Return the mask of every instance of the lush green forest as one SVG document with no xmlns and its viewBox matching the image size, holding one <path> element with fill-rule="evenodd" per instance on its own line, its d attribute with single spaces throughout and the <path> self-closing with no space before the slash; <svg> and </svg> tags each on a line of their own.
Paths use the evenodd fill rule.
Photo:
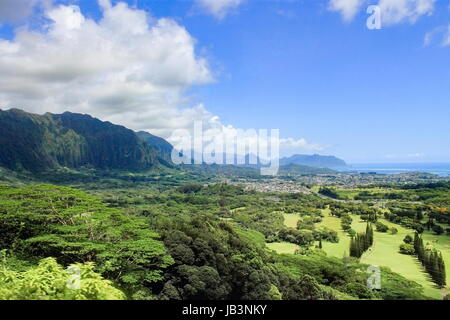
<svg viewBox="0 0 450 320">
<path fill-rule="evenodd" d="M 83 190 L 47 184 L 36 184 L 20 187 L 4 186 L 0 188 L 0 220 L 2 259 L 0 299 L 54 299 L 287 299 L 427 299 L 422 286 L 382 266 L 381 288 L 377 291 L 367 288 L 367 265 L 348 255 L 339 257 L 327 254 L 320 247 L 326 243 L 337 244 L 342 241 L 334 229 L 321 225 L 322 220 L 332 214 L 345 221 L 345 210 L 366 218 L 382 215 L 381 210 L 366 204 L 362 205 L 339 203 L 315 195 L 258 193 L 222 183 L 208 184 L 184 184 L 158 191 L 151 187 L 123 188 L 114 185 L 100 190 L 87 188 Z M 79 266 L 81 273 L 81 290 L 70 291 L 63 283 L 63 270 L 71 266 Z M 294 254 L 280 254 L 267 247 L 274 243 L 294 243 L 298 248 Z M 298 215 L 296 227 L 287 227 L 283 219 L 285 214 Z M 26 279 L 33 279 L 34 287 L 25 286 Z"/>
</svg>

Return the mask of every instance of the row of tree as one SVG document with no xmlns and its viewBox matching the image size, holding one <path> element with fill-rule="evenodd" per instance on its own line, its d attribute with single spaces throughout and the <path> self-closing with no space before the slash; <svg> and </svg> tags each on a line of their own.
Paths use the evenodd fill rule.
<svg viewBox="0 0 450 320">
<path fill-rule="evenodd" d="M 351 238 L 350 245 L 350 256 L 353 257 L 360 258 L 364 252 L 368 250 L 373 244 L 374 239 L 374 235 L 372 225 L 368 222 L 366 228 L 366 233 L 360 233 L 355 236 Z"/>
<path fill-rule="evenodd" d="M 444 287 L 446 284 L 446 277 L 445 264 L 441 252 L 433 248 L 426 248 L 423 243 L 423 239 L 416 231 L 414 239 L 414 247 L 417 257 L 431 277 L 434 282 L 440 287 Z"/>
</svg>

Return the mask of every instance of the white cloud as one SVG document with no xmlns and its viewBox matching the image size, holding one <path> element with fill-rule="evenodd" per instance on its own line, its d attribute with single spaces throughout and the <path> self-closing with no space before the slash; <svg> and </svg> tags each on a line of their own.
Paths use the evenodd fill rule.
<svg viewBox="0 0 450 320">
<path fill-rule="evenodd" d="M 429 46 L 432 42 L 435 34 L 435 30 L 432 31 L 428 32 L 427 32 L 424 37 L 424 45 L 425 47 Z"/>
<path fill-rule="evenodd" d="M 446 26 L 441 26 L 437 27 L 430 31 L 425 34 L 424 39 L 424 45 L 425 47 L 429 46 L 433 44 L 438 44 L 445 47 L 446 46 L 450 45 L 450 25 Z"/>
<path fill-rule="evenodd" d="M 0 23 L 18 23 L 23 21 L 33 13 L 33 9 L 38 6 L 45 6 L 43 7 L 50 6 L 51 0 L 0 0 Z"/>
<path fill-rule="evenodd" d="M 152 19 L 146 12 L 129 8 L 124 2 L 113 6 L 103 6 L 103 18 L 97 22 L 87 18 L 82 14 L 77 6 L 62 6 L 54 7 L 47 11 L 48 25 L 40 32 L 20 28 L 12 41 L 0 40 L 0 105 L 18 107 L 34 112 L 50 111 L 55 112 L 69 111 L 89 113 L 106 120 L 114 121 L 138 129 L 154 129 L 163 133 L 163 128 L 181 127 L 187 125 L 190 119 L 212 116 L 202 107 L 194 107 L 181 110 L 176 107 L 187 102 L 184 96 L 185 90 L 193 85 L 209 83 L 213 80 L 206 60 L 195 54 L 195 41 L 183 27 L 169 19 Z"/>
<path fill-rule="evenodd" d="M 244 130 L 236 128 L 230 125 L 224 126 L 218 117 L 211 117 L 208 121 L 196 122 L 197 129 L 202 131 L 196 131 L 199 135 L 194 137 L 192 130 L 188 130 L 184 129 L 176 130 L 173 133 L 168 139 L 178 150 L 190 150 L 194 149 L 197 153 L 201 153 L 201 147 L 205 152 L 205 146 L 210 145 L 214 145 L 215 153 L 220 154 L 231 154 L 235 153 L 241 156 L 249 154 L 258 155 L 260 158 L 267 159 L 274 155 L 269 154 L 272 146 L 276 143 L 281 149 L 288 153 L 297 153 L 303 151 L 321 151 L 326 148 L 318 144 L 310 143 L 304 139 L 282 138 L 277 137 L 272 130 L 262 130 L 252 129 Z M 194 141 L 201 143 L 196 146 Z"/>
<path fill-rule="evenodd" d="M 408 154 L 407 157 L 410 158 L 422 158 L 426 157 L 426 154 L 422 153 L 415 153 L 411 154 Z"/>
<path fill-rule="evenodd" d="M 399 23 L 407 21 L 411 23 L 415 23 L 419 18 L 425 15 L 431 15 L 434 10 L 436 0 L 380 0 L 378 4 L 381 8 L 382 20 L 383 25 L 390 25 Z"/>
<path fill-rule="evenodd" d="M 450 44 L 450 24 L 447 28 L 447 31 L 444 37 L 444 39 L 442 45 L 445 46 L 449 46 Z"/>
<path fill-rule="evenodd" d="M 360 10 L 362 6 L 368 0 L 330 0 L 329 3 L 329 9 L 332 11 L 336 11 L 340 13 L 345 21 L 351 21 Z"/>
<path fill-rule="evenodd" d="M 422 159 L 427 157 L 428 156 L 424 153 L 413 153 L 409 154 L 389 154 L 385 156 L 385 158 L 390 159 L 407 159 L 405 158 L 412 159 Z"/>
<path fill-rule="evenodd" d="M 278 15 L 285 18 L 292 19 L 293 19 L 298 17 L 295 11 L 293 10 L 276 9 L 274 12 Z"/>
<path fill-rule="evenodd" d="M 432 14 L 437 0 L 356 0 L 329 0 L 329 9 L 340 13 L 345 21 L 351 21 L 361 10 L 365 4 L 367 5 L 371 4 L 380 6 L 382 18 L 382 21 L 383 26 L 401 23 L 406 21 L 414 24 L 420 17 Z"/>
<path fill-rule="evenodd" d="M 171 19 L 154 19 L 144 11 L 131 8 L 124 3 L 113 5 L 107 0 L 100 0 L 103 15 L 97 22 L 85 16 L 76 5 L 50 7 L 45 11 L 47 23 L 40 31 L 30 30 L 25 27 L 18 28 L 13 40 L 0 39 L 0 106 L 4 108 L 16 107 L 35 113 L 51 112 L 56 113 L 67 111 L 90 114 L 101 119 L 126 126 L 135 130 L 146 130 L 154 134 L 167 138 L 177 129 L 192 130 L 195 121 L 203 121 L 206 131 L 235 129 L 231 126 L 225 127 L 217 116 L 211 113 L 202 104 L 193 104 L 186 96 L 186 91 L 193 86 L 207 84 L 215 80 L 206 59 L 196 54 L 195 41 L 186 29 Z M 283 144 L 305 149 L 311 146 L 304 140 L 287 139 Z"/>
<path fill-rule="evenodd" d="M 197 5 L 202 9 L 206 11 L 219 19 L 221 19 L 225 17 L 229 12 L 237 8 L 244 0 L 195 0 L 197 1 Z"/>
<path fill-rule="evenodd" d="M 297 140 L 292 138 L 281 138 L 280 141 L 280 147 L 284 149 L 306 150 L 313 151 L 321 151 L 325 149 L 325 147 L 321 145 L 313 143 L 309 143 L 309 142 L 302 138 Z"/>
</svg>

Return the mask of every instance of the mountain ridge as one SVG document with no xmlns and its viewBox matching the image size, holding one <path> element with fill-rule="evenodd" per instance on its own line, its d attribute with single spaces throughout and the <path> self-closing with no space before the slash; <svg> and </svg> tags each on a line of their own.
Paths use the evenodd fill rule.
<svg viewBox="0 0 450 320">
<path fill-rule="evenodd" d="M 334 156 L 327 156 L 316 154 L 312 155 L 296 154 L 289 157 L 285 157 L 280 159 L 280 165 L 288 165 L 293 164 L 312 167 L 321 168 L 331 168 L 329 169 L 337 168 L 346 167 L 347 163 L 343 160 Z"/>
<path fill-rule="evenodd" d="M 12 170 L 34 172 L 61 167 L 75 168 L 88 167 L 99 169 L 113 169 L 136 170 L 152 168 L 160 164 L 167 167 L 172 167 L 171 153 L 174 147 L 164 139 L 144 131 L 136 132 L 123 126 L 100 120 L 90 115 L 68 112 L 60 114 L 47 113 L 40 115 L 14 108 L 5 111 L 0 109 L 0 166 Z M 320 169 L 329 169 L 346 166 L 346 162 L 333 156 L 310 155 L 295 155 L 288 158 L 279 159 L 282 173 L 308 174 L 331 173 L 331 170 L 316 170 Z M 237 167 L 244 167 L 256 169 L 260 168 L 265 162 L 254 156 L 258 160 L 256 165 L 249 164 L 250 154 L 246 154 L 245 159 L 245 164 L 237 164 Z"/>
<path fill-rule="evenodd" d="M 86 166 L 90 166 L 99 169 L 126 169 L 135 170 L 151 168 L 158 164 L 158 151 L 149 144 L 141 140 L 136 132 L 123 126 L 100 120 L 89 115 L 67 112 L 60 114 L 46 113 L 42 115 L 30 113 L 15 108 L 4 111 L 0 109 L 0 166 L 13 170 L 22 170 L 34 172 L 42 170 L 63 167 L 77 168 Z"/>
</svg>

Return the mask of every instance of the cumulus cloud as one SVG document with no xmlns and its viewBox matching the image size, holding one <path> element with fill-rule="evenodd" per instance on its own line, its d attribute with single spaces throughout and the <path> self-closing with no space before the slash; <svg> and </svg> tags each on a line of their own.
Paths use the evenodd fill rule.
<svg viewBox="0 0 450 320">
<path fill-rule="evenodd" d="M 430 15 L 433 13 L 435 6 L 436 0 L 355 0 L 329 0 L 329 9 L 340 13 L 345 21 L 350 21 L 360 12 L 364 5 L 377 5 L 381 8 L 382 22 L 383 25 L 391 25 L 405 22 L 415 23 L 420 17 Z"/>
<path fill-rule="evenodd" d="M 411 23 L 415 23 L 420 17 L 432 14 L 435 6 L 436 0 L 380 0 L 378 4 L 380 6 L 382 15 L 382 21 L 384 25 L 390 25 L 400 23 L 406 21 Z"/>
<path fill-rule="evenodd" d="M 279 130 L 268 130 L 264 129 L 260 130 L 252 129 L 245 130 L 237 129 L 230 125 L 224 126 L 216 119 L 204 126 L 205 123 L 196 122 L 194 133 L 184 129 L 175 130 L 168 140 L 174 145 L 173 161 L 176 163 L 191 163 L 192 157 L 195 163 L 202 163 L 203 161 L 209 164 L 257 164 L 257 159 L 259 159 L 263 165 L 268 165 L 275 166 L 280 156 L 280 149 L 287 153 L 296 153 L 305 151 L 312 151 L 316 152 L 325 149 L 317 144 L 310 144 L 305 139 L 279 138 Z"/>
<path fill-rule="evenodd" d="M 46 12 L 48 23 L 43 31 L 33 31 L 26 29 L 19 29 L 12 41 L 0 40 L 0 105 L 20 107 L 33 112 L 49 111 L 56 112 L 66 111 L 83 112 L 108 120 L 113 121 L 138 129 L 152 129 L 163 132 L 163 127 L 168 129 L 188 125 L 192 119 L 207 118 L 212 116 L 201 106 L 180 110 L 176 106 L 186 102 L 184 95 L 185 90 L 191 86 L 211 82 L 213 78 L 206 60 L 195 53 L 195 41 L 183 27 L 169 19 L 152 19 L 144 11 L 133 9 L 122 3 L 113 6 L 107 1 L 102 1 L 103 17 L 97 22 L 84 16 L 78 7 L 61 5 L 50 9 Z"/>
<path fill-rule="evenodd" d="M 96 22 L 83 14 L 77 5 L 50 6 L 45 12 L 46 24 L 41 30 L 31 30 L 24 27 L 18 28 L 12 40 L 0 39 L 0 107 L 5 108 L 15 107 L 37 113 L 49 112 L 58 113 L 66 111 L 90 114 L 101 119 L 126 126 L 135 130 L 145 130 L 168 139 L 177 128 L 192 131 L 195 121 L 202 121 L 206 131 L 213 134 L 218 131 L 235 130 L 232 126 L 224 126 L 218 117 L 207 110 L 202 104 L 194 103 L 186 96 L 186 91 L 193 86 L 211 83 L 215 79 L 206 59 L 196 54 L 195 41 L 185 28 L 173 20 L 164 18 L 155 19 L 145 11 L 132 8 L 124 3 L 111 4 L 110 0 L 99 0 L 103 16 Z M 307 141 L 291 139 L 283 143 L 300 148 L 309 148 Z"/>
<path fill-rule="evenodd" d="M 424 45 L 425 47 L 429 46 L 432 42 L 434 38 L 436 31 L 437 30 L 432 30 L 434 31 L 427 32 L 424 37 Z"/>
<path fill-rule="evenodd" d="M 450 24 L 447 28 L 447 31 L 444 38 L 443 42 L 443 46 L 449 46 L 450 44 Z"/>
<path fill-rule="evenodd" d="M 446 46 L 450 45 L 450 25 L 446 26 L 441 26 L 434 29 L 429 32 L 426 33 L 424 37 L 424 47 L 429 46 L 436 43 L 445 47 Z"/>
<path fill-rule="evenodd" d="M 311 143 L 304 139 L 282 138 L 280 140 L 280 147 L 284 149 L 299 149 L 313 151 L 321 151 L 325 149 L 325 147 L 319 144 L 313 143 Z"/>
<path fill-rule="evenodd" d="M 219 19 L 221 19 L 225 17 L 229 12 L 237 8 L 243 1 L 244 0 L 197 0 L 197 5 L 202 9 L 211 14 Z"/>
<path fill-rule="evenodd" d="M 336 11 L 340 13 L 345 21 L 351 21 L 360 10 L 362 6 L 368 0 L 330 0 L 329 5 L 329 9 L 332 11 Z"/>
<path fill-rule="evenodd" d="M 33 9 L 38 6 L 42 6 L 46 7 L 50 5 L 51 0 L 0 0 L 0 23 L 19 23 L 23 21 L 33 13 Z"/>
</svg>

